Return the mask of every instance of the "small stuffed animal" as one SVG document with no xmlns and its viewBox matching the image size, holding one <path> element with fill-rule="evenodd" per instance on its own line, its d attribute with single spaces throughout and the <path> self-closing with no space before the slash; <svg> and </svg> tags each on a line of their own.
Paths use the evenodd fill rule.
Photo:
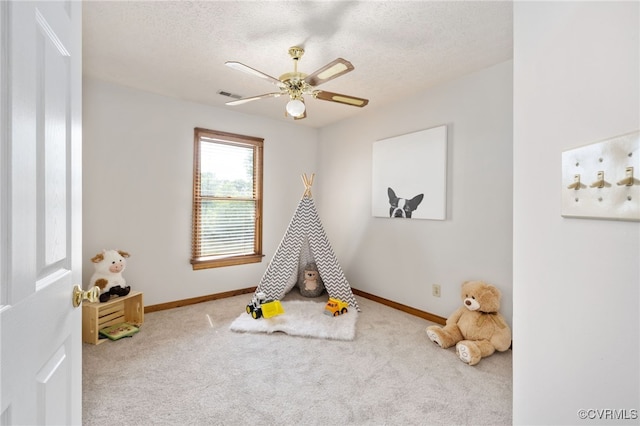
<svg viewBox="0 0 640 426">
<path fill-rule="evenodd" d="M 101 302 L 107 302 L 113 294 L 122 297 L 128 295 L 130 291 L 130 286 L 126 286 L 126 281 L 122 275 L 122 271 L 126 268 L 126 259 L 130 256 L 127 252 L 119 250 L 104 250 L 90 260 L 94 263 L 95 271 L 90 280 L 90 287 L 98 286 L 101 290 L 99 298 Z"/>
<path fill-rule="evenodd" d="M 435 326 L 426 327 L 426 333 L 430 340 L 443 348 L 448 348 L 456 344 L 456 353 L 461 360 L 470 365 L 477 365 L 483 357 L 487 357 L 493 354 L 495 350 L 506 351 L 511 346 L 511 330 L 503 317 L 499 312 L 501 294 L 497 288 L 482 281 L 468 281 L 463 283 L 461 295 L 463 300 L 463 306 L 459 308 L 447 319 L 445 327 Z"/>
<path fill-rule="evenodd" d="M 313 262 L 306 265 L 302 274 L 299 281 L 299 289 L 302 296 L 307 297 L 316 297 L 321 295 L 325 288 L 317 269 L 317 265 Z"/>
</svg>

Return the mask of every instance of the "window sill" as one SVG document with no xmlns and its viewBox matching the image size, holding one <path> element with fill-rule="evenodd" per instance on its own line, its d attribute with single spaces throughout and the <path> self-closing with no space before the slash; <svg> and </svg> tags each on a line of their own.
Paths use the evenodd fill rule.
<svg viewBox="0 0 640 426">
<path fill-rule="evenodd" d="M 192 259 L 191 262 L 193 270 L 197 270 L 221 267 L 255 263 L 261 262 L 264 255 L 260 254 L 253 254 L 251 255 L 234 256 L 224 257 L 210 258 Z"/>
</svg>

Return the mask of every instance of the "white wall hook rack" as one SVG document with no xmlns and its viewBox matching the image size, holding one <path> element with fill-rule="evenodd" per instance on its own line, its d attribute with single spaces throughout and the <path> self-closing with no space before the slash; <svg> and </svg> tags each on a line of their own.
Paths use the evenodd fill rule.
<svg viewBox="0 0 640 426">
<path fill-rule="evenodd" d="M 627 134 L 562 152 L 562 216 L 566 217 L 640 221 L 640 180 L 634 177 L 634 170 L 640 170 L 640 130 Z M 589 186 L 580 182 L 592 177 L 596 178 Z"/>
</svg>

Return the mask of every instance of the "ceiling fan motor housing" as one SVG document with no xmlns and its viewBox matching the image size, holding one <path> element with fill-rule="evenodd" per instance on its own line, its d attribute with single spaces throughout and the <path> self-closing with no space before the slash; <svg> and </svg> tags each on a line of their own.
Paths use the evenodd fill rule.
<svg viewBox="0 0 640 426">
<path fill-rule="evenodd" d="M 286 89 L 291 99 L 302 99 L 302 95 L 310 92 L 312 88 L 304 79 L 307 75 L 303 73 L 294 72 L 283 74 L 279 79 L 286 85 Z"/>
</svg>

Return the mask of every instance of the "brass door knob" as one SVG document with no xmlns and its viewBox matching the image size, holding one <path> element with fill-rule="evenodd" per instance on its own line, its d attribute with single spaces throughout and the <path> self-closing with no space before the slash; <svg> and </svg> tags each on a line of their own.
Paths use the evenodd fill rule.
<svg viewBox="0 0 640 426">
<path fill-rule="evenodd" d="M 99 300 L 100 292 L 100 287 L 95 286 L 87 291 L 83 291 L 79 285 L 75 285 L 73 290 L 72 301 L 74 308 L 80 306 L 83 300 L 87 300 L 91 302 L 96 302 Z"/>
</svg>

